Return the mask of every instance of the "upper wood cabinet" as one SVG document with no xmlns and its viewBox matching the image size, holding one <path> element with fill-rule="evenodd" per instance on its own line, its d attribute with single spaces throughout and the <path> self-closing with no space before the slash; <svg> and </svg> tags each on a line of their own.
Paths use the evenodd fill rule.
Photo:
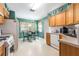
<svg viewBox="0 0 79 59">
<path fill-rule="evenodd" d="M 63 12 L 57 15 L 56 16 L 56 26 L 61 26 L 59 25 L 64 26 L 65 24 L 65 12 Z"/>
<path fill-rule="evenodd" d="M 49 26 L 51 27 L 55 26 L 55 16 L 51 16 L 49 19 Z"/>
<path fill-rule="evenodd" d="M 9 17 L 9 13 L 4 4 L 2 3 L 0 3 L 0 13 L 4 15 L 1 16 L 8 17 Z"/>
<path fill-rule="evenodd" d="M 4 14 L 4 8 L 2 3 L 0 3 L 0 13 Z"/>
<path fill-rule="evenodd" d="M 79 23 L 79 3 L 75 3 L 74 6 L 74 22 L 75 24 Z"/>
<path fill-rule="evenodd" d="M 67 11 L 66 9 L 66 25 L 69 25 L 74 23 L 73 18 L 73 3 Z"/>
<path fill-rule="evenodd" d="M 0 25 L 4 24 L 6 20 L 5 19 L 5 18 L 9 18 L 9 13 L 6 8 L 4 4 L 2 3 L 0 3 L 0 15 L 1 13 L 0 18 Z"/>
<path fill-rule="evenodd" d="M 4 12 L 4 16 L 5 18 L 9 18 L 9 13 L 5 7 Z"/>
<path fill-rule="evenodd" d="M 51 27 L 50 20 L 51 22 L 50 18 L 52 17 L 49 17 L 48 20 L 49 27 Z"/>
<path fill-rule="evenodd" d="M 54 16 L 50 17 L 49 21 L 49 25 L 50 27 L 55 26 L 62 26 L 67 25 L 78 24 L 79 22 L 79 3 L 75 3 L 71 4 L 71 5 L 66 11 L 62 12 L 61 13 Z"/>
</svg>

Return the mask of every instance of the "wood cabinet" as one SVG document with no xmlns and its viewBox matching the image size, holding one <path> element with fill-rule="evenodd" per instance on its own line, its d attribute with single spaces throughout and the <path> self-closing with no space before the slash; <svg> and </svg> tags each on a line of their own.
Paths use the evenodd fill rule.
<svg viewBox="0 0 79 59">
<path fill-rule="evenodd" d="M 59 25 L 64 26 L 65 24 L 65 12 L 63 12 L 57 15 L 56 16 L 56 26 L 61 26 Z"/>
<path fill-rule="evenodd" d="M 60 45 L 59 49 L 60 47 L 59 51 L 59 55 L 62 56 L 79 56 L 79 47 L 75 47 L 75 45 L 73 46 L 63 42 L 60 42 Z"/>
<path fill-rule="evenodd" d="M 4 7 L 2 3 L 0 3 L 0 14 L 1 12 L 0 19 L 0 25 L 2 25 L 4 21 Z"/>
<path fill-rule="evenodd" d="M 9 13 L 5 7 L 4 9 L 4 16 L 5 18 L 9 18 Z"/>
<path fill-rule="evenodd" d="M 2 3 L 0 3 L 0 13 L 4 15 L 4 8 Z"/>
<path fill-rule="evenodd" d="M 79 22 L 79 3 L 72 3 L 74 4 L 70 4 L 72 5 L 65 11 L 61 13 L 54 16 L 50 17 L 49 21 L 49 25 L 50 27 L 57 26 L 62 26 L 67 25 L 78 24 Z"/>
<path fill-rule="evenodd" d="M 67 11 L 66 9 L 66 25 L 70 25 L 74 24 L 73 17 L 74 17 L 73 14 L 73 3 Z"/>
<path fill-rule="evenodd" d="M 74 3 L 74 22 L 75 24 L 79 23 L 79 3 Z"/>
<path fill-rule="evenodd" d="M 0 3 L 0 15 L 1 13 L 0 18 L 0 25 L 4 24 L 6 20 L 5 18 L 9 18 L 9 13 L 5 7 L 6 6 L 2 3 Z"/>
<path fill-rule="evenodd" d="M 3 45 L 1 46 L 0 47 L 0 56 L 5 56 L 5 46 Z"/>
<path fill-rule="evenodd" d="M 46 33 L 46 41 L 47 45 L 50 45 L 50 33 Z"/>
<path fill-rule="evenodd" d="M 66 11 L 62 12 L 61 13 L 54 16 L 50 17 L 49 21 L 49 25 L 50 27 L 57 26 L 62 26 L 67 25 L 78 24 L 79 22 L 79 3 L 75 3 L 71 4 L 71 5 Z"/>
<path fill-rule="evenodd" d="M 51 16 L 49 19 L 49 27 L 51 27 L 55 26 L 56 22 L 55 24 L 56 19 L 55 21 L 55 16 Z"/>
<path fill-rule="evenodd" d="M 50 24 L 51 18 L 52 17 L 48 17 L 48 22 L 50 28 L 51 26 L 51 22 Z"/>
</svg>

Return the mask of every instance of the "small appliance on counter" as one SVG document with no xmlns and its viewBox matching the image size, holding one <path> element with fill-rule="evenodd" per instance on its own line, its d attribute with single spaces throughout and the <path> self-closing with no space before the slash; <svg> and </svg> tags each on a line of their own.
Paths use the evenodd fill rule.
<svg viewBox="0 0 79 59">
<path fill-rule="evenodd" d="M 60 33 L 62 33 L 68 36 L 75 37 L 77 37 L 76 33 L 76 29 L 74 25 L 70 25 L 72 26 L 65 26 L 60 29 Z"/>
</svg>

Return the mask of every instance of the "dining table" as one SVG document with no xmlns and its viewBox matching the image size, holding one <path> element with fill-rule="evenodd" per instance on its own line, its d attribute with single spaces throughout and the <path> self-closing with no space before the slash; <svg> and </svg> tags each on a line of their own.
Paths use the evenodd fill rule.
<svg viewBox="0 0 79 59">
<path fill-rule="evenodd" d="M 31 41 L 36 39 L 36 33 L 32 31 L 28 31 L 28 32 L 23 31 L 22 34 L 23 32 L 23 41 L 27 40 L 26 39 L 26 37 L 28 41 Z"/>
</svg>

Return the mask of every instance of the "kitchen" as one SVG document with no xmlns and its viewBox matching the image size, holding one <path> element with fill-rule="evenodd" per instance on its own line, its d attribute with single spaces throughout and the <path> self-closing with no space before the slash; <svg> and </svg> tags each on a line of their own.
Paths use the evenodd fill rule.
<svg viewBox="0 0 79 59">
<path fill-rule="evenodd" d="M 27 42 L 27 39 L 25 38 L 26 40 L 23 40 L 23 38 L 22 39 L 23 41 L 21 41 L 22 44 L 19 45 L 19 43 L 18 42 L 20 41 L 19 35 L 20 36 L 20 30 L 21 30 L 21 32 L 25 30 L 26 31 L 27 30 L 28 31 L 29 30 L 29 31 L 33 31 L 36 32 L 38 35 L 37 36 L 41 38 L 43 38 L 41 39 L 42 40 L 42 39 L 45 40 L 45 45 L 48 47 L 49 47 L 49 48 L 47 48 L 47 50 L 45 49 L 45 46 L 44 47 L 45 50 L 42 51 L 42 52 L 45 51 L 44 53 L 41 54 L 38 53 L 38 55 L 41 55 L 47 52 L 47 51 L 50 47 L 51 49 L 55 49 L 53 50 L 54 53 L 54 50 L 57 50 L 59 52 L 59 54 L 56 54 L 60 56 L 79 56 L 79 51 L 78 50 L 79 50 L 79 3 L 66 3 L 65 5 L 64 3 L 60 3 L 59 5 L 56 4 L 53 4 L 59 7 L 58 8 L 54 7 L 52 3 L 50 4 L 50 3 L 48 4 L 49 6 L 46 6 L 46 8 L 48 8 L 48 11 L 46 10 L 47 11 L 47 14 L 46 17 L 43 18 L 39 20 L 37 20 L 35 21 L 34 19 L 33 22 L 30 23 L 30 22 L 25 21 L 25 19 L 21 19 L 21 18 L 16 18 L 16 15 L 15 15 L 16 14 L 15 11 L 13 11 L 8 9 L 7 5 L 6 4 L 0 3 L 0 11 L 1 13 L 0 13 L 0 56 L 13 56 L 13 52 L 17 52 L 19 49 L 18 46 L 22 45 L 22 44 L 25 44 L 25 42 Z M 14 5 L 17 5 L 16 7 L 17 8 L 17 7 L 19 5 L 19 6 L 24 6 L 25 4 L 23 4 L 21 5 L 21 4 L 18 4 L 18 5 L 17 4 L 14 4 Z M 31 10 L 31 12 L 29 12 L 29 14 L 31 13 L 32 14 L 35 12 L 34 10 Z M 51 11 L 48 13 L 49 9 L 54 8 L 54 10 Z M 35 41 L 36 41 L 36 39 L 28 43 L 33 43 L 34 44 Z M 29 52 L 29 54 L 30 54 L 29 50 L 32 50 L 26 47 L 27 49 L 29 49 L 28 51 L 26 51 L 26 52 Z M 35 25 L 35 27 L 33 27 L 33 23 Z M 21 49 L 25 47 L 25 45 L 23 47 L 21 47 Z M 53 7 L 51 7 L 49 8 L 49 6 L 51 6 L 52 5 Z M 47 53 L 47 56 L 48 54 L 50 55 L 50 53 Z M 29 47 L 32 48 L 33 46 Z M 40 50 L 43 49 L 42 47 Z M 8 5 L 11 5 L 11 4 L 8 4 Z M 36 44 L 36 46 L 39 44 Z M 36 51 L 39 51 L 39 50 L 36 50 Z M 44 16 L 42 15 L 41 17 Z M 26 4 L 28 6 L 28 4 Z M 45 9 L 43 11 L 45 11 Z M 38 49 L 38 47 L 36 47 Z M 52 56 L 53 54 L 51 54 Z M 24 11 L 25 12 L 26 10 Z M 26 16 L 25 14 L 23 16 L 25 15 Z M 33 17 L 32 15 L 30 17 L 32 16 Z M 40 40 L 40 39 L 37 39 Z M 18 9 L 18 10 L 20 10 Z M 18 19 L 20 19 L 18 20 Z M 19 20 L 21 20 L 19 21 Z M 21 34 L 23 34 L 21 33 Z M 29 46 L 29 44 L 28 45 Z M 51 50 L 50 51 L 51 52 Z M 12 5 L 13 6 L 13 5 Z M 59 6 L 60 5 L 60 6 Z M 40 8 L 41 9 L 41 8 Z M 22 10 L 22 9 L 21 9 Z M 41 15 L 41 14 L 40 14 Z M 28 16 L 27 16 L 28 17 Z M 21 27 L 20 26 L 21 26 Z M 26 30 L 25 29 L 26 29 Z M 27 30 L 28 29 L 28 30 Z M 43 43 L 44 43 L 44 42 Z M 39 45 L 40 46 L 40 45 Z M 42 45 L 43 46 L 43 45 Z M 35 48 L 35 47 L 34 48 Z M 52 48 L 51 48 L 52 47 Z M 24 49 L 23 49 L 24 50 Z M 24 51 L 25 52 L 25 51 Z M 19 55 L 19 54 L 18 55 Z"/>
</svg>

